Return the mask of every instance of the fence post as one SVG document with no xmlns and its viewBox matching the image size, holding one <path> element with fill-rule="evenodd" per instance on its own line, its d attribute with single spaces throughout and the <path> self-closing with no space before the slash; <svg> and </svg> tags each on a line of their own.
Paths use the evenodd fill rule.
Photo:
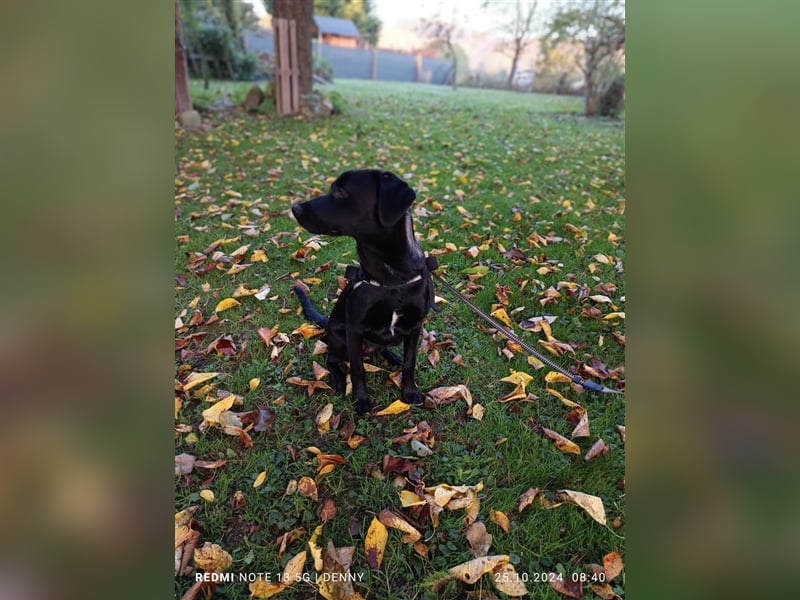
<svg viewBox="0 0 800 600">
<path fill-rule="evenodd" d="M 275 67 L 276 91 L 276 102 L 278 114 L 283 115 L 298 113 L 300 108 L 299 89 L 299 76 L 296 20 L 274 19 L 273 23 L 275 39 L 275 52 L 276 56 Z"/>
</svg>

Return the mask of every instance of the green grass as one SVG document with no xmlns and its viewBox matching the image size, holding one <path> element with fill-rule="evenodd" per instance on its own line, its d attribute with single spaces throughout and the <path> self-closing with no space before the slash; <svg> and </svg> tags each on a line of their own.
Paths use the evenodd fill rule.
<svg viewBox="0 0 800 600">
<path fill-rule="evenodd" d="M 210 402 L 187 391 L 175 423 L 192 427 L 195 444 L 184 430 L 176 436 L 176 454 L 186 452 L 202 460 L 228 459 L 223 467 L 176 477 L 176 511 L 198 504 L 195 527 L 203 540 L 219 544 L 234 557 L 233 572 L 280 574 L 287 560 L 306 548 L 324 497 L 334 501 L 339 514 L 324 526 L 320 545 L 356 546 L 351 572 L 365 576 L 355 589 L 368 598 L 463 598 L 465 586 L 452 581 L 436 593 L 425 584 L 447 569 L 472 558 L 464 534 L 463 511 L 445 511 L 436 532 L 429 523 L 421 530 L 430 550 L 424 560 L 391 529 L 382 569 L 370 570 L 364 554 L 364 536 L 373 516 L 387 507 L 402 512 L 392 474 L 381 481 L 367 473 L 370 463 L 380 466 L 385 455 L 413 456 L 410 445 L 392 445 L 391 440 L 424 419 L 435 431 L 434 455 L 417 460 L 417 470 L 427 486 L 482 484 L 480 518 L 495 537 L 489 554 L 508 554 L 518 573 L 527 575 L 531 598 L 561 598 L 548 584 L 535 582 L 536 574 L 550 571 L 581 572 L 613 550 L 624 556 L 624 449 L 615 426 L 624 423 L 624 396 L 580 394 L 566 384 L 551 385 L 588 411 L 592 436 L 574 440 L 584 453 L 601 436 L 611 452 L 586 464 L 581 456 L 559 452 L 550 440 L 536 433 L 529 418 L 568 437 L 573 427 L 563 418 L 569 409 L 545 391 L 545 369 L 536 371 L 521 352 L 508 359 L 501 351 L 505 344 L 484 332 L 475 317 L 441 290 L 443 312 L 432 314 L 424 327 L 442 343 L 436 368 L 420 353 L 417 379 L 423 392 L 439 386 L 465 384 L 487 413 L 481 422 L 467 416 L 464 401 L 401 415 L 356 420 L 355 431 L 370 441 L 353 451 L 339 432 L 353 417 L 351 401 L 321 390 L 309 398 L 303 389 L 285 382 L 290 377 L 313 379 L 314 342 L 292 332 L 304 322 L 290 288 L 295 278 L 311 279 L 311 299 L 320 307 L 335 296 L 336 278 L 355 257 L 352 239 L 321 239 L 318 250 L 305 245 L 312 236 L 299 228 L 287 212 L 292 203 L 318 195 L 344 169 L 375 166 L 395 171 L 417 189 L 415 228 L 426 252 L 436 252 L 448 281 L 462 285 L 467 267 L 489 267 L 473 300 L 488 311 L 498 302 L 497 286 L 508 286 L 508 312 L 515 323 L 543 314 L 555 316 L 551 334 L 575 350 L 555 360 L 566 366 L 598 360 L 617 374 L 604 382 L 614 388 L 624 379 L 624 349 L 611 333 L 624 335 L 624 320 L 601 317 L 624 308 L 623 243 L 624 229 L 624 130 L 618 122 L 584 119 L 579 99 L 421 85 L 340 80 L 332 88 L 341 94 L 347 107 L 343 115 L 312 121 L 239 112 L 207 112 L 208 130 L 176 133 L 176 275 L 176 313 L 188 324 L 195 306 L 207 320 L 218 303 L 243 283 L 256 290 L 266 283 L 272 288 L 266 300 L 240 297 L 241 305 L 220 313 L 218 322 L 177 330 L 176 339 L 188 339 L 187 353 L 176 352 L 176 377 L 182 382 L 188 372 L 222 371 L 210 394 L 225 390 L 244 397 L 238 412 L 269 405 L 276 417 L 271 432 L 252 432 L 252 449 L 217 429 L 198 431 Z M 536 503 L 517 514 L 518 497 L 532 486 L 542 489 L 551 500 L 558 489 L 572 489 L 601 497 L 609 519 L 605 528 L 574 504 L 547 509 Z M 245 264 L 255 249 L 263 246 L 269 259 L 229 276 L 227 263 L 198 276 L 187 270 L 188 256 L 221 239 L 229 240 L 217 250 L 227 255 L 246 243 Z M 317 479 L 320 501 L 284 493 L 289 480 L 315 476 L 316 463 L 308 446 L 346 458 L 346 464 Z M 535 402 L 495 402 L 513 387 L 500 381 L 511 369 L 526 371 L 534 377 L 527 390 L 539 397 Z M 383 373 L 369 374 L 368 383 L 374 403 L 382 408 L 400 396 Z M 339 429 L 319 434 L 313 418 L 330 401 L 342 418 Z M 256 330 L 277 326 L 289 339 L 274 360 Z M 583 292 L 542 306 L 543 290 L 573 281 Z M 231 335 L 237 355 L 198 354 L 220 335 Z M 275 539 L 298 526 L 307 530 L 278 561 Z M 299 583 L 281 592 L 280 598 L 314 598 L 313 586 Z M 247 598 L 246 583 L 220 585 L 218 597 Z M 490 509 L 504 511 L 512 522 L 507 534 L 489 520 Z M 213 490 L 217 501 L 210 505 L 197 496 L 204 487 Z M 544 335 L 514 328 L 534 346 Z M 240 489 L 247 505 L 233 509 L 230 498 Z M 252 482 L 263 469 L 269 474 L 264 485 L 254 490 Z M 175 589 L 182 594 L 194 579 L 178 577 Z M 530 241 L 533 231 L 550 240 L 538 248 Z M 586 297 L 606 293 L 615 307 Z M 603 282 L 618 286 L 611 294 L 594 288 Z M 624 574 L 613 582 L 617 592 L 624 595 Z M 611 256 L 616 264 L 602 264 L 594 255 Z M 586 306 L 599 308 L 597 317 L 581 312 Z M 248 381 L 260 377 L 260 386 L 251 392 Z M 293 258 L 305 246 L 303 261 Z M 314 271 L 330 261 L 329 270 Z M 481 582 L 491 587 L 489 574 Z"/>
</svg>

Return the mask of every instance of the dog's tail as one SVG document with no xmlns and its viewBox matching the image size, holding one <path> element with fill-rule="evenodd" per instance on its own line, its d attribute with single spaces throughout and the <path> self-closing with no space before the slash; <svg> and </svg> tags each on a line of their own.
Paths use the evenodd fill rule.
<svg viewBox="0 0 800 600">
<path fill-rule="evenodd" d="M 310 300 L 303 290 L 299 286 L 295 286 L 293 290 L 298 297 L 302 308 L 303 315 L 308 319 L 312 321 L 322 328 L 326 327 L 329 319 L 317 311 L 312 305 Z"/>
</svg>

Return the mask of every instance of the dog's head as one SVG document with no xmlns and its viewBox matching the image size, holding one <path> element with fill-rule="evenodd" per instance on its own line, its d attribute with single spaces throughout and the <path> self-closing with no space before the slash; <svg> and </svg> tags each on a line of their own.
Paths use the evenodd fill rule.
<svg viewBox="0 0 800 600">
<path fill-rule="evenodd" d="M 311 233 L 331 235 L 348 235 L 353 236 L 382 233 L 391 230 L 407 212 L 416 197 L 414 190 L 404 181 L 392 172 L 376 169 L 360 169 L 345 172 L 334 181 L 328 193 L 308 201 L 292 206 L 292 212 L 298 223 Z"/>
</svg>

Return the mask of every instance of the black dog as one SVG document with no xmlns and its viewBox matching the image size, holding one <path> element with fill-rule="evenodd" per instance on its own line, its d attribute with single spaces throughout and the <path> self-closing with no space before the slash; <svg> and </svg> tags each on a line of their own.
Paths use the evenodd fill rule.
<svg viewBox="0 0 800 600">
<path fill-rule="evenodd" d="M 305 317 L 325 328 L 328 346 L 327 365 L 332 386 L 337 392 L 345 393 L 345 378 L 339 363 L 349 361 L 356 414 L 364 414 L 372 409 L 366 386 L 362 354 L 382 350 L 384 356 L 399 363 L 400 359 L 385 348 L 402 343 L 403 349 L 401 390 L 403 401 L 409 404 L 422 404 L 422 397 L 415 383 L 415 363 L 423 319 L 433 306 L 434 292 L 429 270 L 435 269 L 435 258 L 427 259 L 414 235 L 412 220 L 409 209 L 416 197 L 414 190 L 393 173 L 375 169 L 346 171 L 333 182 L 329 193 L 292 207 L 292 212 L 298 223 L 311 233 L 354 237 L 361 268 L 350 267 L 347 274 L 348 283 L 341 293 L 328 319 L 314 309 L 305 293 L 298 286 L 293 289 L 300 299 Z"/>
</svg>

